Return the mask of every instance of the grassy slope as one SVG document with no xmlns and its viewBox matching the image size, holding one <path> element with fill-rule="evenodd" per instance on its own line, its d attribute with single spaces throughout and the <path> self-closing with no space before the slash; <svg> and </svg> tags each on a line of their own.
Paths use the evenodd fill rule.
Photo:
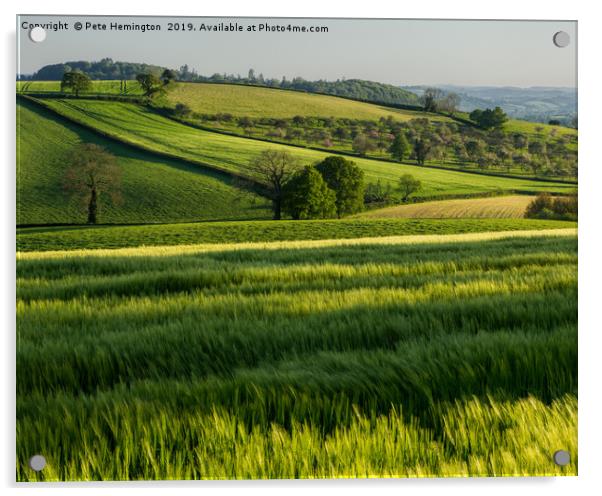
<svg viewBox="0 0 602 496">
<path fill-rule="evenodd" d="M 17 91 L 22 91 L 36 93 L 55 93 L 61 91 L 61 85 L 60 81 L 17 81 Z M 121 94 L 121 81 L 117 80 L 95 80 L 87 93 L 92 94 L 102 94 L 117 95 Z M 144 93 L 137 81 L 133 80 L 128 80 L 125 94 L 138 96 Z"/>
<path fill-rule="evenodd" d="M 297 115 L 331 117 L 347 117 L 357 119 L 376 119 L 390 115 L 399 120 L 407 120 L 418 117 L 426 117 L 433 120 L 446 121 L 451 120 L 444 116 L 404 110 L 392 109 L 330 96 L 269 88 L 262 88 L 240 85 L 197 83 L 180 83 L 166 95 L 171 107 L 178 103 L 186 103 L 197 112 L 210 114 L 221 113 L 229 113 L 236 116 L 285 118 Z M 513 119 L 508 121 L 504 127 L 507 132 L 518 132 L 534 135 L 548 135 L 554 130 L 559 135 L 577 135 L 577 129 Z M 32 82 L 17 82 L 17 89 L 23 88 L 32 92 L 56 92 L 60 90 L 60 81 L 34 81 Z M 93 81 L 92 93 L 119 94 L 119 81 Z M 128 81 L 128 94 L 139 95 L 143 92 L 136 81 Z M 460 112 L 457 116 L 468 119 L 468 114 Z M 541 132 L 537 131 L 538 127 L 544 128 Z"/>
<path fill-rule="evenodd" d="M 375 120 L 389 115 L 401 121 L 426 117 L 431 120 L 451 122 L 450 118 L 440 115 L 414 111 L 393 109 L 334 97 L 269 88 L 261 88 L 239 85 L 180 83 L 166 96 L 173 107 L 177 103 L 185 103 L 197 112 L 206 114 L 229 113 L 236 116 L 289 118 L 298 115 L 306 116 L 343 117 Z M 504 127 L 507 132 L 520 132 L 534 135 L 538 134 L 537 127 L 542 126 L 542 134 L 548 134 L 555 128 L 558 135 L 577 135 L 577 130 L 570 128 L 510 119 Z M 462 117 L 468 119 L 468 114 L 458 113 Z"/>
<path fill-rule="evenodd" d="M 44 101 L 47 105 L 66 116 L 92 126 L 121 140 L 190 160 L 208 164 L 221 169 L 246 174 L 246 165 L 264 149 L 286 150 L 305 163 L 314 163 L 329 155 L 327 153 L 218 134 L 193 128 L 165 118 L 142 106 L 127 103 L 84 100 L 53 100 Z M 381 181 L 395 184 L 401 174 L 410 173 L 423 182 L 423 188 L 420 195 L 426 197 L 456 194 L 475 194 L 498 190 L 516 190 L 528 192 L 545 191 L 568 192 L 575 188 L 571 185 L 533 181 L 526 179 L 512 179 L 425 168 L 395 163 L 356 158 L 355 162 L 365 171 L 367 182 Z"/>
<path fill-rule="evenodd" d="M 22 100 L 17 107 L 18 131 L 18 161 L 17 224 L 65 223 L 85 223 L 85 210 L 78 200 L 65 198 L 61 184 L 66 165 L 64 159 L 73 146 L 83 142 L 97 143 L 105 147 L 118 157 L 118 162 L 123 170 L 123 204 L 116 207 L 106 206 L 101 213 L 101 222 L 127 223 L 255 218 L 264 218 L 268 216 L 267 211 L 260 207 L 266 202 L 258 197 L 253 205 L 249 199 L 238 200 L 239 193 L 230 185 L 230 179 L 222 174 L 200 171 L 197 167 L 174 161 L 160 158 L 149 153 L 139 152 L 100 137 L 94 133 L 58 119 L 54 114 Z"/>
<path fill-rule="evenodd" d="M 159 245 L 191 245 L 201 243 L 231 243 L 303 240 L 324 240 L 408 235 L 476 233 L 490 231 L 515 231 L 571 228 L 577 225 L 571 222 L 524 219 L 441 219 L 437 220 L 401 219 L 345 219 L 341 220 L 291 221 L 222 222 L 144 226 L 109 226 L 69 228 L 55 227 L 26 228 L 17 230 L 17 246 L 19 251 L 54 250 L 67 250 L 91 248 L 112 248 Z"/>
<path fill-rule="evenodd" d="M 404 121 L 419 117 L 425 117 L 425 113 L 398 109 L 393 109 L 337 97 L 296 91 L 238 85 L 197 83 L 179 83 L 167 93 L 167 99 L 172 107 L 177 103 L 186 103 L 193 111 L 206 114 L 229 113 L 235 116 L 283 118 L 291 118 L 297 115 L 375 120 L 390 116 L 400 121 Z M 451 121 L 446 117 L 428 113 L 429 118 L 440 121 Z"/>
<path fill-rule="evenodd" d="M 534 197 L 523 195 L 511 195 L 509 196 L 497 196 L 484 198 L 462 199 L 445 200 L 393 206 L 364 212 L 354 216 L 360 218 L 523 218 L 527 207 Z"/>
<path fill-rule="evenodd" d="M 577 243 L 575 235 L 502 238 L 484 234 L 475 239 L 441 239 L 439 244 L 373 241 L 370 245 L 318 246 L 310 242 L 291 248 L 234 250 L 228 246 L 207 253 L 143 248 L 137 257 L 110 252 L 91 254 L 65 253 L 57 258 L 33 253 L 17 261 L 17 480 L 76 479 L 322 477 L 350 476 L 575 474 L 577 470 L 576 390 L 577 386 Z M 555 467 L 550 454 L 557 446 L 570 450 L 573 461 L 568 468 Z M 43 452 L 50 465 L 38 474 L 26 467 L 32 452 Z"/>
</svg>

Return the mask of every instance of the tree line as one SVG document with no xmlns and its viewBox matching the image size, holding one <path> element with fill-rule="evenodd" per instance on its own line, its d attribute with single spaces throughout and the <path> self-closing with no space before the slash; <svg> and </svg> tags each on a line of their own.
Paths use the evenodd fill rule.
<svg viewBox="0 0 602 496">
<path fill-rule="evenodd" d="M 244 116 L 234 116 L 228 113 L 208 114 L 194 113 L 187 105 L 178 103 L 173 110 L 174 117 L 188 121 L 197 122 L 243 135 L 274 141 L 356 153 L 360 156 L 385 157 L 399 162 L 415 161 L 417 165 L 435 164 L 474 168 L 484 171 L 497 171 L 507 173 L 514 171 L 544 177 L 577 177 L 577 167 L 576 138 L 561 134 L 554 128 L 544 133 L 544 126 L 535 126 L 536 135 L 517 132 L 508 132 L 502 129 L 507 117 L 498 109 L 477 110 L 470 115 L 481 124 L 476 126 L 455 122 L 441 122 L 418 117 L 402 123 L 391 116 L 377 120 L 363 120 L 344 118 L 296 116 L 289 118 L 255 118 Z"/>
</svg>

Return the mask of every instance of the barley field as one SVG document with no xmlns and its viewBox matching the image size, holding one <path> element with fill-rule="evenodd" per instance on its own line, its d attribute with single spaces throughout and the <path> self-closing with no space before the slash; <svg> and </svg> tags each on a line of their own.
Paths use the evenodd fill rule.
<svg viewBox="0 0 602 496">
<path fill-rule="evenodd" d="M 523 218 L 527 207 L 533 200 L 535 196 L 523 195 L 509 195 L 507 196 L 495 196 L 491 197 L 443 200 L 420 203 L 398 205 L 364 212 L 355 216 L 359 218 L 420 218 L 424 219 L 451 218 Z"/>
<path fill-rule="evenodd" d="M 99 480 L 445 476 L 576 475 L 577 469 L 577 241 L 575 228 L 505 233 L 476 233 L 354 240 L 287 241 L 93 250 L 19 252 L 17 258 L 17 480 Z M 568 467 L 556 467 L 551 456 L 557 449 L 568 449 L 573 459 Z M 26 460 L 41 452 L 49 462 L 43 472 L 29 470 Z"/>
</svg>

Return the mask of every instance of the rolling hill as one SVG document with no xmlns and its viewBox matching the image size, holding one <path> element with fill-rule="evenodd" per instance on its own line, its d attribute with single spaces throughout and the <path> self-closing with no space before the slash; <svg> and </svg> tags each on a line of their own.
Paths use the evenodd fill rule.
<svg viewBox="0 0 602 496">
<path fill-rule="evenodd" d="M 307 165 L 321 160 L 330 154 L 313 150 L 270 143 L 262 141 L 230 136 L 194 128 L 169 119 L 146 107 L 129 103 L 75 99 L 50 99 L 43 102 L 48 107 L 74 121 L 94 129 L 114 139 L 174 158 L 180 158 L 226 172 L 247 175 L 247 164 L 262 151 L 266 149 L 286 150 Z M 423 188 L 420 195 L 425 198 L 444 197 L 454 195 L 474 195 L 497 191 L 517 191 L 528 193 L 543 191 L 567 193 L 574 189 L 574 185 L 464 173 L 354 157 L 354 162 L 364 170 L 367 182 L 379 181 L 394 184 L 403 173 L 410 173 L 423 182 Z"/>
<path fill-rule="evenodd" d="M 17 201 L 17 224 L 80 223 L 85 222 L 84 210 L 78 200 L 66 198 L 62 189 L 62 179 L 66 165 L 63 159 L 73 146 L 83 142 L 99 144 L 117 156 L 119 165 L 123 168 L 123 203 L 118 206 L 107 206 L 101 213 L 101 222 L 116 223 L 178 222 L 182 221 L 226 219 L 270 218 L 263 198 L 240 197 L 240 193 L 231 185 L 231 177 L 219 173 L 203 170 L 180 161 L 167 159 L 122 145 L 60 118 L 55 114 L 23 99 L 17 103 L 17 170 L 18 178 Z"/>
<path fill-rule="evenodd" d="M 237 116 L 257 117 L 290 118 L 298 115 L 377 120 L 382 117 L 392 117 L 402 121 L 425 116 L 423 112 L 391 108 L 333 96 L 298 91 L 230 84 L 179 83 L 167 93 L 167 99 L 171 106 L 180 103 L 186 104 L 195 112 L 208 114 L 227 113 Z M 435 114 L 427 114 L 432 120 L 451 121 L 447 117 Z"/>
</svg>

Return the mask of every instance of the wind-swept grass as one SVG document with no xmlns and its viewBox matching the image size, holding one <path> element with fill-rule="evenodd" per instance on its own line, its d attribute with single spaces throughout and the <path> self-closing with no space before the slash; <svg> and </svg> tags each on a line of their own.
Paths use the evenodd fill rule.
<svg viewBox="0 0 602 496">
<path fill-rule="evenodd" d="M 24 253 L 17 260 L 17 317 L 17 479 L 24 480 L 183 478 L 347 477 L 576 474 L 577 344 L 577 246 L 574 232 L 498 234 L 472 234 L 431 242 L 431 237 L 338 242 L 298 241 L 271 246 L 229 245 L 208 249 L 183 247 Z M 36 474 L 25 466 L 32 453 L 42 453 L 49 461 L 48 469 Z M 554 466 L 551 456 L 558 449 L 569 449 L 573 462 L 566 468 Z"/>
</svg>

